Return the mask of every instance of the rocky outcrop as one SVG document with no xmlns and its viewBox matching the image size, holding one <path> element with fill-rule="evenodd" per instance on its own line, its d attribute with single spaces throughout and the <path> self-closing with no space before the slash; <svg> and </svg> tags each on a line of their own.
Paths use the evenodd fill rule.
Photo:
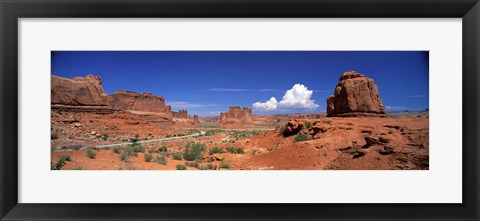
<svg viewBox="0 0 480 221">
<path fill-rule="evenodd" d="M 89 74 L 85 78 L 77 77 L 72 79 L 51 75 L 51 105 L 76 106 L 107 106 L 106 97 L 107 96 L 104 92 L 102 84 L 102 81 L 100 77 Z"/>
<path fill-rule="evenodd" d="M 172 116 L 171 107 L 165 104 L 164 98 L 160 96 L 156 96 L 150 93 L 138 93 L 122 90 L 110 95 L 105 94 L 100 77 L 89 74 L 85 78 L 77 77 L 72 79 L 60 77 L 52 75 L 51 80 L 51 107 L 57 111 L 84 112 L 91 112 L 103 114 L 110 114 L 119 111 L 126 111 L 140 116 L 147 121 L 152 122 L 161 122 L 172 121 Z"/>
<path fill-rule="evenodd" d="M 121 110 L 142 111 L 146 112 L 167 113 L 171 113 L 171 107 L 165 104 L 164 98 L 160 96 L 156 96 L 150 93 L 139 93 L 128 91 L 123 90 L 119 90 L 113 94 L 109 95 L 108 102 L 109 106 L 115 109 Z"/>
<path fill-rule="evenodd" d="M 197 115 L 194 115 L 193 117 L 195 125 L 196 124 L 200 123 L 199 116 Z"/>
<path fill-rule="evenodd" d="M 251 125 L 253 124 L 253 120 L 252 109 L 245 107 L 242 109 L 238 106 L 231 106 L 228 112 L 222 112 L 220 116 L 220 124 L 225 126 L 226 125 Z"/>
<path fill-rule="evenodd" d="M 336 86 L 335 91 L 333 96 L 328 97 L 327 102 L 327 117 L 385 117 L 386 115 L 384 106 L 379 95 L 378 88 L 374 81 L 374 80 L 354 71 L 350 71 L 342 74 Z"/>
<path fill-rule="evenodd" d="M 175 112 L 176 111 L 172 112 L 173 116 L 173 117 L 178 118 L 189 118 L 188 111 L 184 109 L 180 109 L 179 111 Z"/>
</svg>

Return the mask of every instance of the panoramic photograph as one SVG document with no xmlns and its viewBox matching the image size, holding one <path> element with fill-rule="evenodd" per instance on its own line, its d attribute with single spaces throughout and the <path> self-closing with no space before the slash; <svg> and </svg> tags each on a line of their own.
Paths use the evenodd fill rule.
<svg viewBox="0 0 480 221">
<path fill-rule="evenodd" d="M 429 51 L 51 51 L 51 170 L 429 170 Z"/>
</svg>

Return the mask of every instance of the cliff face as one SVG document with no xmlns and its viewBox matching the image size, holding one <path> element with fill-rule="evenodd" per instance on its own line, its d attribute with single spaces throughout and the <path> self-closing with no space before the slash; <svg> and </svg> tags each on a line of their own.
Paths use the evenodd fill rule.
<svg viewBox="0 0 480 221">
<path fill-rule="evenodd" d="M 108 105 L 114 109 L 123 110 L 139 111 L 150 112 L 167 113 L 171 113 L 171 107 L 165 104 L 164 98 L 160 96 L 156 96 L 150 93 L 139 93 L 122 90 L 114 92 L 116 93 L 109 95 L 108 101 Z"/>
<path fill-rule="evenodd" d="M 334 94 L 327 99 L 327 113 L 329 117 L 359 117 L 363 116 L 376 117 L 386 117 L 384 106 L 379 95 L 378 88 L 373 79 L 365 77 L 365 76 L 354 71 L 350 71 L 342 74 L 336 86 Z"/>
<path fill-rule="evenodd" d="M 228 112 L 222 112 L 220 116 L 220 124 L 223 125 L 252 125 L 253 123 L 252 109 L 245 107 L 242 109 L 238 106 L 233 106 L 231 107 L 230 107 Z"/>
<path fill-rule="evenodd" d="M 89 74 L 84 78 L 79 77 L 71 79 L 52 75 L 51 78 L 51 105 L 61 105 L 84 106 L 107 106 L 106 99 L 106 95 L 103 90 L 102 81 L 100 77 Z"/>
<path fill-rule="evenodd" d="M 172 112 L 173 116 L 173 117 L 178 118 L 189 118 L 188 111 L 184 109 L 181 109 L 177 112 Z"/>
<path fill-rule="evenodd" d="M 109 95 L 105 94 L 100 77 L 89 74 L 85 78 L 79 77 L 71 79 L 51 75 L 51 99 L 52 109 L 62 110 L 62 111 L 85 112 L 112 113 L 115 111 L 127 111 L 134 114 L 142 116 L 147 121 L 153 121 L 164 122 L 168 121 L 172 122 L 172 116 L 171 107 L 166 105 L 164 97 L 156 96 L 150 93 L 138 93 L 121 90 Z"/>
</svg>

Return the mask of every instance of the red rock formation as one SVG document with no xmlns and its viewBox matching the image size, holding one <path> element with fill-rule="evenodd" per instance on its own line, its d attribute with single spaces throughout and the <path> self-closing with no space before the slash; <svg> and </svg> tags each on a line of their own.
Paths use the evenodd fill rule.
<svg viewBox="0 0 480 221">
<path fill-rule="evenodd" d="M 236 125 L 234 124 L 241 125 L 252 125 L 253 123 L 252 109 L 245 107 L 242 109 L 238 106 L 231 106 L 228 112 L 222 112 L 220 116 L 220 124 L 223 125 Z"/>
<path fill-rule="evenodd" d="M 156 96 L 150 93 L 139 93 L 128 91 L 123 90 L 119 90 L 113 94 L 109 95 L 108 104 L 111 107 L 115 109 L 122 110 L 141 111 L 148 112 L 171 113 L 171 107 L 165 104 L 164 98 L 160 96 Z"/>
<path fill-rule="evenodd" d="M 118 91 L 111 95 L 105 94 L 102 85 L 102 81 L 100 77 L 89 74 L 84 78 L 78 77 L 71 79 L 51 75 L 51 99 L 52 108 L 60 111 L 83 112 L 92 112 L 105 114 L 112 113 L 116 111 L 126 111 L 140 116 L 147 121 L 160 122 L 172 121 L 172 116 L 171 107 L 165 104 L 164 98 L 160 96 L 156 96 L 150 93 L 138 93 L 126 91 Z"/>
<path fill-rule="evenodd" d="M 188 111 L 184 109 L 181 109 L 177 112 L 172 112 L 173 116 L 173 117 L 178 118 L 189 118 Z"/>
<path fill-rule="evenodd" d="M 196 124 L 200 123 L 198 115 L 195 115 L 193 116 L 194 122 Z"/>
<path fill-rule="evenodd" d="M 373 79 L 365 77 L 365 76 L 354 71 L 350 71 L 342 74 L 336 86 L 334 94 L 327 99 L 327 111 L 328 117 L 360 117 L 364 116 L 379 117 L 384 117 L 386 116 L 384 107 L 378 92 L 378 89 Z"/>
<path fill-rule="evenodd" d="M 107 106 L 106 99 L 102 85 L 102 81 L 100 77 L 89 74 L 85 78 L 77 77 L 72 79 L 51 75 L 51 105 L 61 105 L 84 106 Z"/>
</svg>

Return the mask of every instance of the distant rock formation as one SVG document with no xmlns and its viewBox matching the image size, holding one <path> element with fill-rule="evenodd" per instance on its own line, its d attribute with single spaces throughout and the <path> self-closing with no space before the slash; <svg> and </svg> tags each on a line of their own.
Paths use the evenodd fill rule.
<svg viewBox="0 0 480 221">
<path fill-rule="evenodd" d="M 119 90 L 113 94 L 109 95 L 108 102 L 109 106 L 115 109 L 122 110 L 141 111 L 148 112 L 167 113 L 171 113 L 171 107 L 165 104 L 165 99 L 161 96 L 156 96 L 150 93 L 139 93 L 128 91 L 123 90 Z"/>
<path fill-rule="evenodd" d="M 253 123 L 252 109 L 245 107 L 242 109 L 238 106 L 231 106 L 228 112 L 222 112 L 220 116 L 220 124 L 223 125 L 252 125 Z"/>
<path fill-rule="evenodd" d="M 173 116 L 173 117 L 178 118 L 189 118 L 188 111 L 184 109 L 181 109 L 177 112 L 172 112 Z"/>
<path fill-rule="evenodd" d="M 385 117 L 386 115 L 384 106 L 379 95 L 378 89 L 373 79 L 368 78 L 361 74 L 353 71 L 343 73 L 336 86 L 335 91 L 333 96 L 328 97 L 327 102 L 327 117 Z"/>
<path fill-rule="evenodd" d="M 102 81 L 100 77 L 89 74 L 85 78 L 77 77 L 72 79 L 51 75 L 51 105 L 61 105 L 84 106 L 108 106 L 105 99 L 107 95 L 104 92 L 102 85 Z"/>
<path fill-rule="evenodd" d="M 195 125 L 196 124 L 200 123 L 199 116 L 197 115 L 194 115 L 193 117 Z"/>
</svg>

